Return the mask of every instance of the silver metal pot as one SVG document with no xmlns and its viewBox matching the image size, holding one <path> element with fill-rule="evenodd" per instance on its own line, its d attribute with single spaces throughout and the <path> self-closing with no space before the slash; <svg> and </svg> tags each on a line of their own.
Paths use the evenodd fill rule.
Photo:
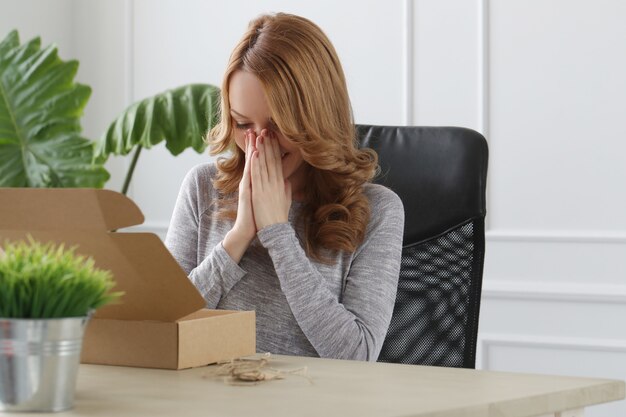
<svg viewBox="0 0 626 417">
<path fill-rule="evenodd" d="M 89 317 L 77 317 L 75 318 L 49 319 L 0 319 L 0 411 L 62 411 L 73 407 L 75 388 L 84 331 Z"/>
</svg>

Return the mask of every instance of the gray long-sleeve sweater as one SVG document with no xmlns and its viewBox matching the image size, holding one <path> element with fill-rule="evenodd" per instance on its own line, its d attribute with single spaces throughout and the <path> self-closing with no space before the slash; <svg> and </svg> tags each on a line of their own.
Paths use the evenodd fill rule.
<svg viewBox="0 0 626 417">
<path fill-rule="evenodd" d="M 207 302 L 207 309 L 256 310 L 257 351 L 296 355 L 373 361 L 377 359 L 392 315 L 399 274 L 404 215 L 402 203 L 394 192 L 380 185 L 365 184 L 364 191 L 370 202 L 371 216 L 364 240 L 354 253 L 338 253 L 332 266 L 316 262 L 306 256 L 299 239 L 304 233 L 295 221 L 302 204 L 294 200 L 289 215 L 289 223 L 274 224 L 261 230 L 237 265 L 220 244 L 225 235 L 233 226 L 232 222 L 214 217 L 219 205 L 218 195 L 211 182 L 217 171 L 213 163 L 198 165 L 188 173 L 183 182 L 173 214 L 165 243 Z"/>
</svg>

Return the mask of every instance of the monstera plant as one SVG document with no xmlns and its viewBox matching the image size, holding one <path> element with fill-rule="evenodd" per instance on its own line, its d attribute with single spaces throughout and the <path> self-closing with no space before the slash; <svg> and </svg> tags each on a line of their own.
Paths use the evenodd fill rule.
<svg viewBox="0 0 626 417">
<path fill-rule="evenodd" d="M 91 93 L 91 88 L 73 81 L 79 64 L 75 60 L 64 62 L 58 56 L 56 47 L 52 45 L 42 49 L 40 39 L 36 38 L 20 46 L 17 31 L 12 31 L 0 44 L 0 187 L 103 187 L 110 176 L 103 166 L 110 155 L 126 155 L 133 152 L 133 158 L 127 173 L 122 192 L 126 193 L 141 151 L 165 141 L 167 149 L 175 156 L 190 147 L 199 153 L 205 150 L 204 136 L 217 120 L 219 109 L 219 88 L 206 84 L 191 84 L 166 91 L 133 104 L 118 116 L 101 138 L 94 142 L 81 136 L 80 118 Z"/>
<path fill-rule="evenodd" d="M 175 156 L 190 147 L 200 154 L 205 150 L 204 136 L 209 129 L 215 125 L 219 111 L 219 88 L 208 84 L 190 84 L 173 89 L 142 100 L 130 106 L 110 125 L 106 133 L 97 141 L 95 155 L 98 161 L 102 162 L 111 154 L 126 155 L 133 151 L 132 160 L 127 172 L 122 192 L 126 194 L 139 156 L 143 148 L 150 148 L 165 140 L 165 147 Z"/>
<path fill-rule="evenodd" d="M 18 32 L 13 30 L 0 44 L 0 187 L 102 187 L 110 176 L 100 162 L 93 159 L 94 143 L 81 136 L 80 118 L 91 93 L 90 87 L 73 82 L 79 63 L 75 60 L 64 62 L 58 56 L 56 47 L 52 45 L 42 49 L 40 39 L 36 38 L 20 46 Z"/>
</svg>

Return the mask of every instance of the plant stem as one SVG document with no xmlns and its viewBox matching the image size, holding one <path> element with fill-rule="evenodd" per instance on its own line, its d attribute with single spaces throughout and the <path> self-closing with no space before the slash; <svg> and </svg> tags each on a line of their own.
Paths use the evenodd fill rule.
<svg viewBox="0 0 626 417">
<path fill-rule="evenodd" d="M 127 172 L 125 180 L 123 185 L 122 192 L 123 195 L 126 195 L 133 175 L 136 164 L 142 148 L 142 145 L 138 144 L 135 151 L 133 155 L 133 160 L 132 158 L 131 164 Z"/>
</svg>

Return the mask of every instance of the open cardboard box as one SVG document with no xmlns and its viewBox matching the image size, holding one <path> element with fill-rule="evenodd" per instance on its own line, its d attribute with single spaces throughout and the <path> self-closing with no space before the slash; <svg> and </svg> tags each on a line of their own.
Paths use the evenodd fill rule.
<svg viewBox="0 0 626 417">
<path fill-rule="evenodd" d="M 118 233 L 116 229 L 142 224 L 144 216 L 132 200 L 114 191 L 93 189 L 60 189 L 0 188 L 0 247 L 7 241 L 23 240 L 29 235 L 42 242 L 64 243 L 68 246 L 77 246 L 76 253 L 92 256 L 99 268 L 110 270 L 116 282 L 115 290 L 125 292 L 121 303 L 108 305 L 98 310 L 87 326 L 82 351 L 82 363 L 88 363 L 174 369 L 194 367 L 256 353 L 255 315 L 253 311 L 204 310 L 205 301 L 158 237 L 150 233 Z"/>
</svg>

